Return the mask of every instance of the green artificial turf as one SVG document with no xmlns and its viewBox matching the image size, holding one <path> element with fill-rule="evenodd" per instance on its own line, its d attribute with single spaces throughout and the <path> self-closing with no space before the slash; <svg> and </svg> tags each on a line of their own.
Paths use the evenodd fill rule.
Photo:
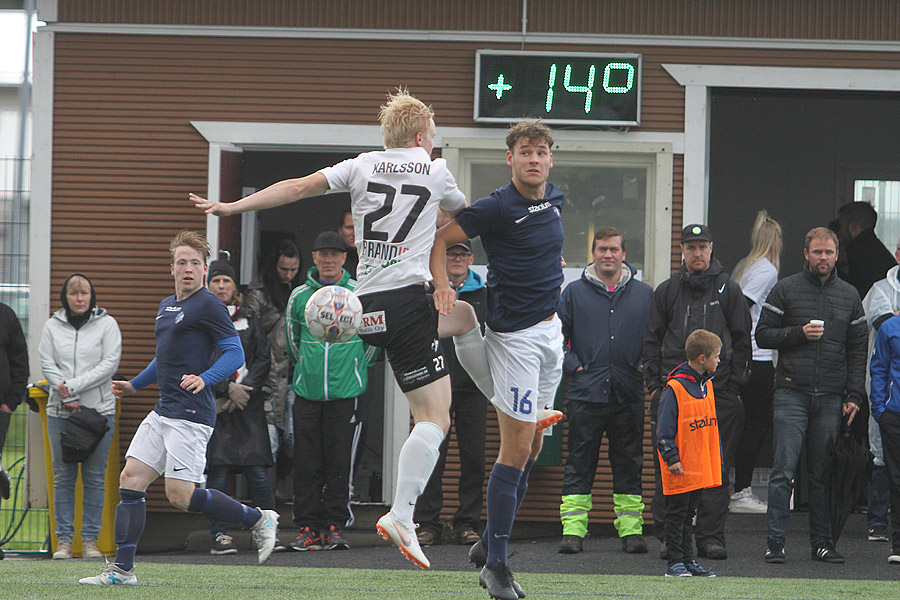
<svg viewBox="0 0 900 600">
<path fill-rule="evenodd" d="M 108 598 L 183 600 L 306 599 L 327 600 L 359 599 L 370 600 L 485 600 L 488 596 L 477 584 L 477 576 L 472 572 L 342 569 L 226 566 L 143 563 L 138 565 L 139 586 L 113 589 L 77 585 L 78 578 L 99 573 L 102 563 L 69 560 L 64 562 L 5 560 L 0 563 L 0 597 L 9 599 L 58 598 L 70 600 Z M 586 575 L 521 573 L 516 577 L 533 599 L 603 599 L 668 600 L 690 599 L 781 600 L 897 600 L 897 582 L 883 581 L 734 578 L 702 579 L 667 579 L 661 576 Z"/>
</svg>

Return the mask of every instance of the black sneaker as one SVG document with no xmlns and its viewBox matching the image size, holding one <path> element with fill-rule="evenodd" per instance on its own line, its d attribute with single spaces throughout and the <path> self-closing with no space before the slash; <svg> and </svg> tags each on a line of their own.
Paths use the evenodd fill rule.
<svg viewBox="0 0 900 600">
<path fill-rule="evenodd" d="M 769 541 L 767 547 L 765 554 L 765 561 L 768 563 L 780 564 L 785 562 L 785 552 L 784 545 L 773 541 Z"/>
<path fill-rule="evenodd" d="M 325 534 L 323 547 L 327 550 L 348 550 L 350 547 L 346 540 L 342 537 L 342 527 L 331 525 Z"/>
<path fill-rule="evenodd" d="M 891 541 L 888 535 L 887 527 L 882 525 L 876 525 L 868 528 L 868 535 L 867 537 L 868 541 L 883 542 Z"/>
<path fill-rule="evenodd" d="M 717 577 L 716 573 L 703 567 L 697 563 L 697 561 L 693 559 L 683 564 L 690 573 L 692 577 L 702 577 L 715 578 Z"/>
<path fill-rule="evenodd" d="M 487 550 L 482 539 L 473 544 L 467 553 L 470 562 L 474 564 L 479 569 L 483 568 L 487 560 Z"/>
<path fill-rule="evenodd" d="M 713 560 L 726 560 L 728 556 L 726 548 L 720 544 L 714 543 L 710 543 L 698 548 L 697 556 Z"/>
<path fill-rule="evenodd" d="M 211 543 L 210 554 L 215 555 L 225 555 L 236 554 L 238 551 L 231 536 L 221 532 L 216 534 Z"/>
<path fill-rule="evenodd" d="M 290 545 L 292 549 L 298 551 L 321 550 L 322 548 L 320 538 L 318 533 L 313 531 L 308 527 L 302 527 L 300 533 Z"/>
<path fill-rule="evenodd" d="M 493 567 L 486 567 L 482 568 L 479 578 L 480 585 L 487 590 L 491 598 L 499 600 L 519 600 L 519 596 L 512 585 L 513 578 L 506 564 L 499 564 Z"/>
<path fill-rule="evenodd" d="M 811 555 L 813 560 L 829 563 L 836 564 L 844 563 L 844 557 L 835 550 L 833 544 L 830 542 L 824 542 L 821 546 L 812 549 Z"/>
<path fill-rule="evenodd" d="M 562 554 L 576 554 L 582 552 L 583 546 L 583 538 L 576 535 L 564 535 L 557 551 Z"/>
</svg>

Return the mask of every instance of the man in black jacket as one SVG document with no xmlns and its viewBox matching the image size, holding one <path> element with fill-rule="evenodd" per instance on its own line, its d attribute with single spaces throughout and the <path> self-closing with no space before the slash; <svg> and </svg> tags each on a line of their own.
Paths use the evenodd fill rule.
<svg viewBox="0 0 900 600">
<path fill-rule="evenodd" d="M 5 304 L 0 303 L 0 454 L 3 448 L 10 423 L 10 415 L 24 399 L 29 372 L 26 340 L 19 322 L 13 310 Z M 9 478 L 1 463 L 0 466 L 0 494 L 4 499 L 8 498 L 10 493 Z"/>
<path fill-rule="evenodd" d="M 724 529 L 730 498 L 728 490 L 728 474 L 743 425 L 743 409 L 738 392 L 747 380 L 752 352 L 750 340 L 751 322 L 748 308 L 739 285 L 724 272 L 720 262 L 712 257 L 713 244 L 711 232 L 705 224 L 690 224 L 682 230 L 681 246 L 684 259 L 681 270 L 656 288 L 648 319 L 643 348 L 644 380 L 651 394 L 650 412 L 652 436 L 656 439 L 656 421 L 660 395 L 669 373 L 686 359 L 684 346 L 687 336 L 697 329 L 707 329 L 722 338 L 721 361 L 715 375 L 716 409 L 723 454 L 723 485 L 702 491 L 695 530 L 698 556 L 719 560 L 727 558 Z M 658 457 L 654 452 L 656 491 L 651 507 L 654 520 L 653 533 L 662 541 L 665 518 L 665 503 L 660 479 Z"/>
<path fill-rule="evenodd" d="M 774 457 L 768 490 L 766 562 L 782 564 L 785 560 L 785 539 L 794 477 L 801 450 L 806 442 L 809 501 L 809 533 L 813 560 L 841 564 L 844 560 L 833 545 L 825 480 L 833 443 L 839 431 L 842 415 L 851 423 L 865 395 L 865 377 L 867 345 L 867 325 L 859 297 L 853 286 L 837 277 L 835 267 L 838 255 L 838 238 L 830 229 L 814 228 L 806 235 L 804 255 L 808 263 L 802 271 L 778 282 L 766 300 L 756 331 L 757 344 L 763 348 L 777 349 L 779 353 L 775 384 L 773 445 Z"/>
<path fill-rule="evenodd" d="M 856 288 L 860 298 L 864 298 L 873 284 L 884 278 L 886 274 L 896 263 L 892 254 L 876 236 L 874 229 L 877 223 L 877 213 L 872 205 L 866 202 L 850 202 L 840 208 L 838 214 L 838 236 L 847 260 L 847 275 L 845 279 Z"/>
</svg>

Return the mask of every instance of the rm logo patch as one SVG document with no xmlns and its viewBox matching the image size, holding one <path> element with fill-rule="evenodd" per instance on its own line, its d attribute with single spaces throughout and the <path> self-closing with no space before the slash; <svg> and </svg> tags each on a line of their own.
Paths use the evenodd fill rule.
<svg viewBox="0 0 900 600">
<path fill-rule="evenodd" d="M 377 311 L 375 312 L 362 314 L 362 323 L 357 333 L 362 335 L 386 332 L 387 329 L 385 319 L 385 315 L 384 311 Z"/>
</svg>

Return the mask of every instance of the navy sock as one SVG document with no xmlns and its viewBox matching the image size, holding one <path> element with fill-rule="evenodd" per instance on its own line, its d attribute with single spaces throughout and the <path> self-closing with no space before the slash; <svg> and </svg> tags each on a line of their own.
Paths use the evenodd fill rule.
<svg viewBox="0 0 900 600">
<path fill-rule="evenodd" d="M 190 500 L 188 511 L 202 514 L 216 520 L 235 523 L 242 523 L 251 527 L 257 523 L 262 516 L 259 510 L 246 506 L 220 491 L 213 489 L 204 489 L 196 488 L 193 493 Z"/>
<path fill-rule="evenodd" d="M 127 489 L 120 489 L 120 502 L 116 508 L 114 528 L 114 535 L 117 546 L 115 562 L 121 569 L 128 571 L 133 568 L 137 544 L 141 536 L 146 520 L 145 492 Z"/>
<path fill-rule="evenodd" d="M 534 465 L 534 460 L 530 459 L 525 464 L 517 489 L 517 498 L 516 513 L 517 515 L 523 503 L 528 487 L 528 481 L 532 468 Z"/>
<path fill-rule="evenodd" d="M 507 543 L 515 519 L 517 503 L 517 490 L 523 472 L 511 466 L 496 463 L 493 468 L 488 482 L 486 498 L 487 512 L 487 520 L 486 533 L 488 541 L 486 565 L 490 567 L 507 563 Z"/>
<path fill-rule="evenodd" d="M 525 497 L 528 487 L 528 480 L 535 461 L 531 459 L 529 459 L 524 467 L 517 489 L 517 494 L 516 515 L 518 514 Z M 487 530 L 485 529 L 482 536 L 482 542 L 485 548 L 487 548 Z"/>
</svg>

